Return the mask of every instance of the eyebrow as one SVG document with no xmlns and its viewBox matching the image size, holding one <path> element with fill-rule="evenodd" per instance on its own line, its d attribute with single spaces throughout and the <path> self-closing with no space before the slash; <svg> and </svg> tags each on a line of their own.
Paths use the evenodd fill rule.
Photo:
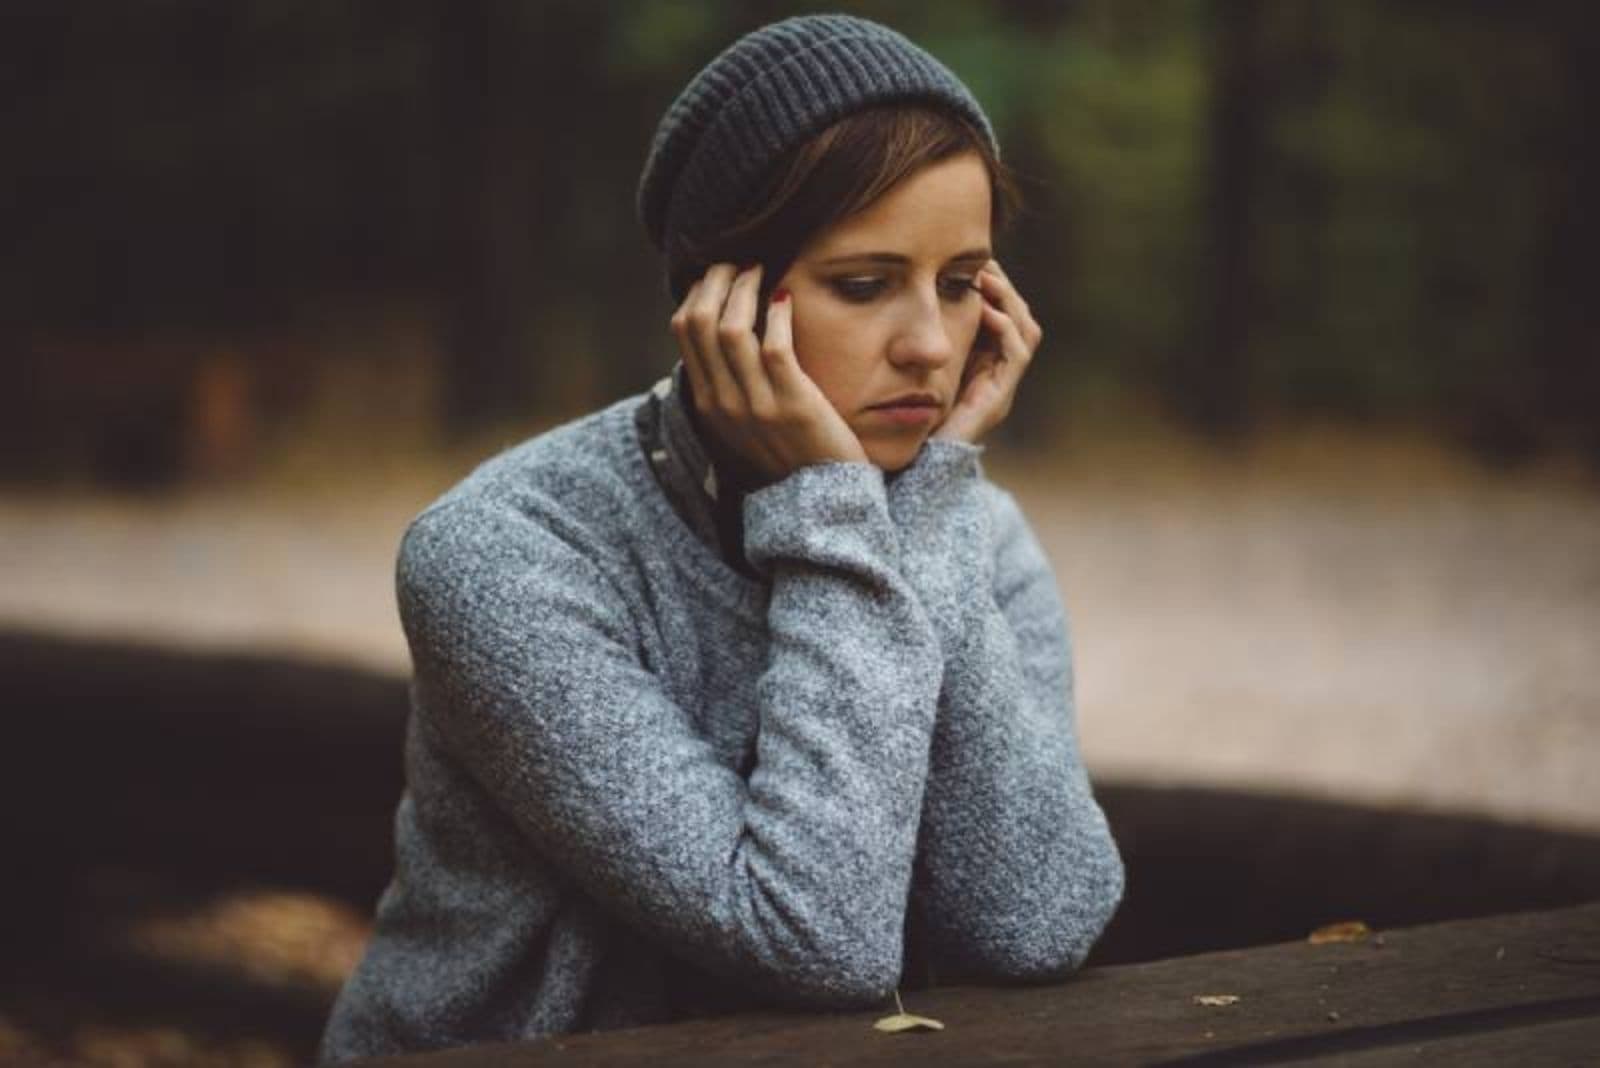
<svg viewBox="0 0 1600 1068">
<path fill-rule="evenodd" d="M 901 254 L 889 252 L 867 252 L 835 256 L 819 261 L 820 265 L 825 265 L 843 262 L 868 262 L 901 265 L 909 264 L 911 259 Z M 986 247 L 977 247 L 955 254 L 946 262 L 954 262 L 970 260 L 987 260 L 992 258 L 992 250 Z"/>
</svg>

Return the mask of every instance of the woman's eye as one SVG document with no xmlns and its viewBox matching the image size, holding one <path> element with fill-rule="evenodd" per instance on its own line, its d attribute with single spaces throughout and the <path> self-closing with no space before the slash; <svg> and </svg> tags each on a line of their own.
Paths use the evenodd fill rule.
<svg viewBox="0 0 1600 1068">
<path fill-rule="evenodd" d="M 872 299 L 882 288 L 882 284 L 879 280 L 863 279 L 836 279 L 833 284 L 836 291 L 845 299 L 860 302 Z"/>
<path fill-rule="evenodd" d="M 968 294 L 976 291 L 974 286 L 975 276 L 948 278 L 945 283 L 946 295 L 953 300 L 959 300 L 965 298 Z"/>
</svg>

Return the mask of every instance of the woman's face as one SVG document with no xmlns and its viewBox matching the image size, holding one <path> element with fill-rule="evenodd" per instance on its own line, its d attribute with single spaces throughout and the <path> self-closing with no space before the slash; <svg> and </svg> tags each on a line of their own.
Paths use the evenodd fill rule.
<svg viewBox="0 0 1600 1068">
<path fill-rule="evenodd" d="M 793 339 L 799 364 L 856 433 L 870 461 L 889 472 L 901 469 L 914 459 L 927 436 L 942 423 L 956 401 L 962 373 L 980 326 L 981 295 L 971 286 L 978 271 L 990 258 L 990 182 L 979 155 L 967 152 L 924 167 L 862 211 L 825 229 L 806 245 L 779 283 L 792 293 Z M 893 411 L 875 407 L 910 393 L 931 393 L 937 405 L 931 409 Z"/>
</svg>

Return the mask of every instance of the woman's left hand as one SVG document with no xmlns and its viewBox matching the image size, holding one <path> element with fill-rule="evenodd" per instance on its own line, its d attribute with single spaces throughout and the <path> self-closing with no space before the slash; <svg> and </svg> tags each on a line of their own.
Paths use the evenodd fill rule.
<svg viewBox="0 0 1600 1068">
<path fill-rule="evenodd" d="M 994 259 L 989 261 L 975 278 L 983 305 L 979 344 L 974 347 L 963 375 L 963 386 L 956 404 L 932 437 L 959 440 L 974 444 L 1009 414 L 1017 386 L 1042 338 L 1042 331 L 1025 302 Z"/>
</svg>

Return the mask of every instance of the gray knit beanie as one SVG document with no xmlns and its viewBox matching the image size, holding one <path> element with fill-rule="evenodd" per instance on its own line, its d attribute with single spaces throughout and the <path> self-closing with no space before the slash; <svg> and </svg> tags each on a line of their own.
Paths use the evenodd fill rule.
<svg viewBox="0 0 1600 1068">
<path fill-rule="evenodd" d="M 897 31 L 866 19 L 842 14 L 812 14 L 783 19 L 742 36 L 702 69 L 673 102 L 657 126 L 638 186 L 636 209 L 653 245 L 668 256 L 668 287 L 675 301 L 684 295 L 673 281 L 682 277 L 681 246 L 672 236 L 705 237 L 727 224 L 758 190 L 767 169 L 790 150 L 847 114 L 878 104 L 902 101 L 941 104 L 978 127 L 998 158 L 998 145 L 986 114 L 968 88 L 943 64 Z"/>
</svg>

